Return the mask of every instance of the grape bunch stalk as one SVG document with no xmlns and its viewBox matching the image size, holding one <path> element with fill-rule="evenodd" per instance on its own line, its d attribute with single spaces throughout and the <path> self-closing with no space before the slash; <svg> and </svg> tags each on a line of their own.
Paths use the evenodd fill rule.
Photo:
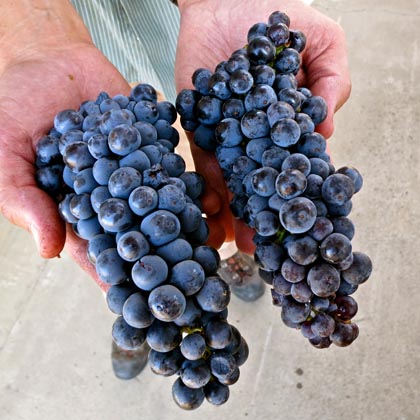
<svg viewBox="0 0 420 420">
<path fill-rule="evenodd" d="M 172 388 L 172 396 L 178 406 L 187 410 L 197 409 L 205 400 L 217 406 L 229 400 L 230 388 L 239 378 L 240 368 L 248 357 L 248 346 L 238 329 L 227 321 L 230 288 L 218 274 L 220 257 L 216 249 L 206 245 L 209 230 L 201 209 L 200 198 L 205 188 L 203 178 L 195 171 L 187 171 L 184 159 L 174 151 L 180 139 L 178 131 L 172 126 L 177 117 L 175 106 L 167 101 L 158 101 L 156 90 L 149 84 L 139 84 L 132 89 L 129 96 L 119 95 L 111 97 L 104 91 L 94 100 L 83 102 L 78 110 L 66 109 L 57 114 L 49 134 L 41 138 L 37 145 L 36 177 L 38 185 L 57 201 L 59 213 L 79 237 L 87 241 L 87 254 L 101 281 L 108 286 L 106 298 L 109 309 L 117 316 L 112 328 L 112 338 L 119 348 L 129 351 L 139 349 L 146 342 L 151 347 L 147 362 L 154 373 L 165 376 L 177 376 Z"/>
<path fill-rule="evenodd" d="M 351 321 L 359 308 L 352 295 L 370 276 L 372 269 L 371 259 L 364 253 L 353 250 L 351 242 L 355 233 L 354 225 L 349 217 L 352 207 L 352 196 L 361 189 L 363 182 L 361 174 L 356 168 L 349 166 L 336 169 L 326 151 L 326 140 L 315 128 L 327 117 L 327 104 L 321 96 L 313 95 L 308 88 L 298 85 L 296 77 L 301 66 L 301 54 L 307 44 L 304 32 L 290 29 L 290 19 L 284 12 L 276 11 L 269 16 L 268 21 L 254 24 L 248 31 L 246 46 L 232 53 L 228 59 L 218 64 L 213 71 L 201 67 L 192 74 L 193 89 L 184 89 L 177 95 L 176 106 L 184 129 L 193 133 L 194 143 L 202 149 L 214 153 L 233 197 L 230 206 L 233 215 L 255 230 L 254 242 L 256 247 L 254 257 L 259 266 L 260 275 L 272 286 L 272 300 L 274 305 L 281 307 L 281 318 L 287 326 L 298 329 L 316 348 L 327 348 L 333 343 L 341 347 L 351 344 L 359 334 L 358 326 Z"/>
</svg>

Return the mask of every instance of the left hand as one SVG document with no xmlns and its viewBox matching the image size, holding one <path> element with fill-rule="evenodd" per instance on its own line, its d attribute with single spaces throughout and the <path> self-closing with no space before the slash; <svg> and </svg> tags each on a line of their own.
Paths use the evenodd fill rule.
<svg viewBox="0 0 420 420">
<path fill-rule="evenodd" d="M 194 71 L 201 67 L 213 70 L 218 63 L 229 58 L 232 52 L 245 46 L 248 29 L 256 22 L 267 22 L 268 16 L 276 10 L 284 11 L 291 18 L 291 28 L 301 30 L 307 36 L 307 45 L 302 54 L 302 68 L 298 75 L 299 85 L 308 87 L 314 95 L 320 95 L 326 100 L 329 110 L 326 120 L 316 128 L 327 138 L 331 136 L 334 128 L 333 115 L 349 97 L 351 87 L 347 61 L 347 53 L 344 33 L 340 26 L 329 18 L 298 0 L 261 0 L 257 6 L 254 0 L 232 0 L 228 2 L 221 0 L 178 0 L 181 16 L 181 26 L 178 41 L 175 73 L 177 90 L 193 88 L 191 78 Z M 240 221 L 233 221 L 229 208 L 229 193 L 216 160 L 212 153 L 201 150 L 190 141 L 191 148 L 197 171 L 205 177 L 207 185 L 207 192 L 204 202 L 204 209 L 207 213 L 211 232 L 209 244 L 218 247 L 225 241 L 236 240 L 238 246 L 243 252 L 252 253 L 254 248 L 252 241 L 253 231 Z"/>
</svg>

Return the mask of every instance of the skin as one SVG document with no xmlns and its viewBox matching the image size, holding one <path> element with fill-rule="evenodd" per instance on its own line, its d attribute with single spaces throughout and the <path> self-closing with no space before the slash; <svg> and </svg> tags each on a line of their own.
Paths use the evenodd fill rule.
<svg viewBox="0 0 420 420">
<path fill-rule="evenodd" d="M 79 265 L 91 275 L 104 290 L 108 287 L 100 282 L 93 266 L 86 258 L 86 244 L 67 229 L 58 214 L 56 204 L 42 191 L 37 188 L 34 178 L 35 147 L 37 142 L 51 127 L 54 115 L 65 108 L 77 109 L 81 102 L 92 99 L 105 89 L 111 96 L 119 93 L 128 94 L 131 88 L 118 71 L 93 44 L 88 31 L 68 0 L 16 0 L 0 3 L 1 20 L 0 25 L 0 160 L 8 163 L 0 168 L 0 211 L 11 222 L 29 231 L 35 239 L 40 256 L 46 258 L 58 257 L 64 246 Z M 348 99 L 350 88 L 344 34 L 340 27 L 329 19 L 299 1 L 260 1 L 256 11 L 254 0 L 232 0 L 227 3 L 220 0 L 180 0 L 181 24 L 176 64 L 176 89 L 191 88 L 191 75 L 197 67 L 214 68 L 217 63 L 227 58 L 231 52 L 243 46 L 248 28 L 257 21 L 266 21 L 272 10 L 284 10 L 291 18 L 293 27 L 303 30 L 308 38 L 308 44 L 303 56 L 304 70 L 299 76 L 300 82 L 325 98 L 330 108 L 327 120 L 317 128 L 328 138 L 333 132 L 333 113 Z M 213 157 L 191 145 L 197 170 L 205 176 L 208 186 L 203 204 L 207 213 L 211 231 L 210 244 L 216 247 L 235 237 L 240 248 L 247 252 L 253 252 L 252 233 L 243 223 L 234 222 L 229 212 L 229 196 L 220 171 Z M 228 23 L 235 19 L 234 28 Z"/>
</svg>

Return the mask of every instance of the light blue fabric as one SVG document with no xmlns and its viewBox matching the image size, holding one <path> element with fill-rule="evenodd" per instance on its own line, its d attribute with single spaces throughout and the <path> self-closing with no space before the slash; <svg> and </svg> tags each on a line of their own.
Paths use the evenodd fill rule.
<svg viewBox="0 0 420 420">
<path fill-rule="evenodd" d="M 118 69 L 129 82 L 142 82 L 149 83 L 162 92 L 168 100 L 175 102 L 176 94 L 174 80 L 174 67 L 177 37 L 179 28 L 179 9 L 168 0 L 71 0 L 76 9 L 88 28 L 95 44 Z"/>
</svg>

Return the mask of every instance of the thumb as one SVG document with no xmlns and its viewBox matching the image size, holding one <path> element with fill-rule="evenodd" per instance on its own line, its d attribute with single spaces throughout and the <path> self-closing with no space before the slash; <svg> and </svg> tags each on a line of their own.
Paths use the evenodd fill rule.
<svg viewBox="0 0 420 420">
<path fill-rule="evenodd" d="M 339 76 L 329 76 L 318 79 L 311 87 L 311 91 L 313 95 L 322 96 L 326 102 L 328 107 L 327 118 L 317 126 L 316 130 L 326 138 L 328 138 L 332 136 L 334 129 L 334 115 L 336 111 L 338 111 L 348 98 L 350 94 L 350 83 L 345 83 Z"/>
<path fill-rule="evenodd" d="M 65 227 L 64 222 L 58 214 L 56 203 L 45 193 L 39 189 L 36 185 L 29 185 L 23 186 L 12 186 L 4 188 L 0 188 L 0 207 L 1 211 L 10 222 L 26 230 L 32 234 L 35 240 L 40 256 L 44 258 L 52 258 L 58 256 L 64 247 L 65 239 Z"/>
</svg>

